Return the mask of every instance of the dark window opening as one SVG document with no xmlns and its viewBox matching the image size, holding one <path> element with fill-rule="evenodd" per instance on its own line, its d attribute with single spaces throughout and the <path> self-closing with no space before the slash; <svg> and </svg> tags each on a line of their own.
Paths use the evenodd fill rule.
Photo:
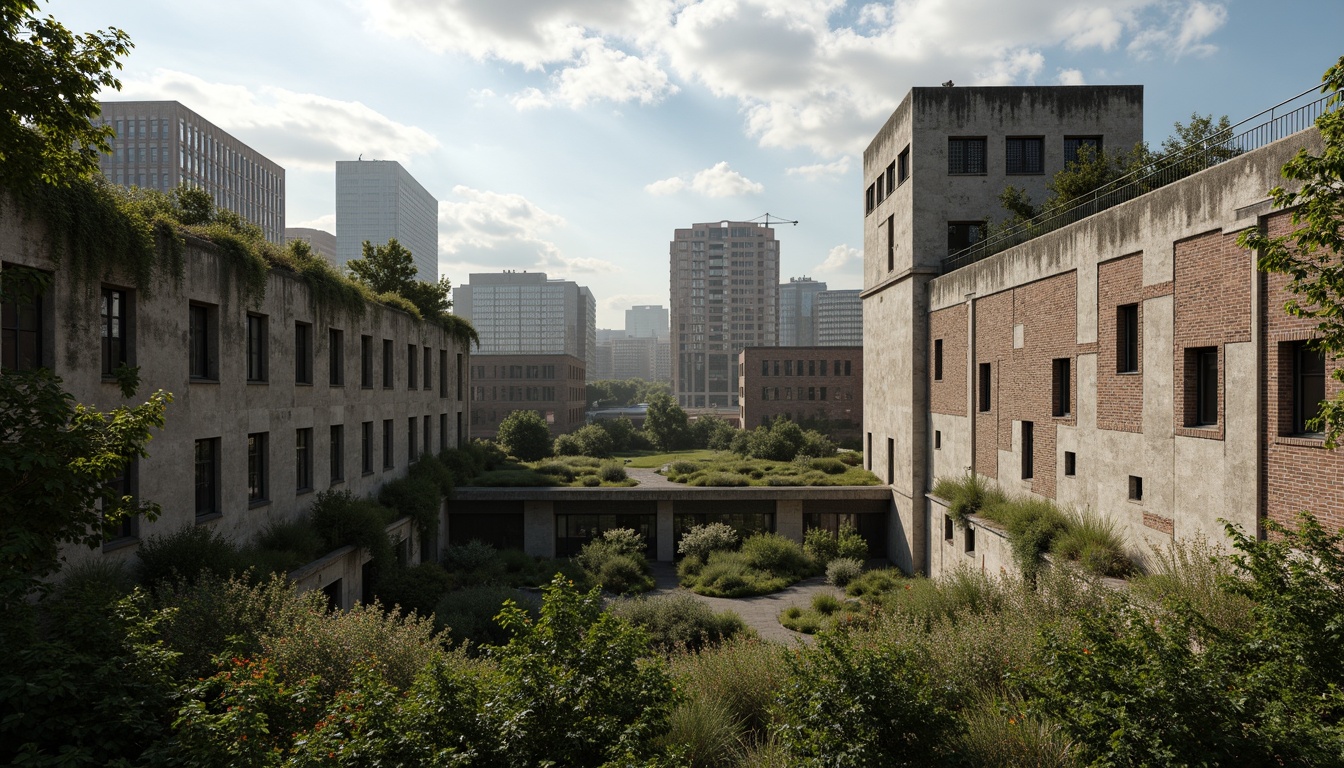
<svg viewBox="0 0 1344 768">
<path fill-rule="evenodd" d="M 394 385 L 394 365 L 393 342 L 385 339 L 383 342 L 383 351 L 382 387 L 386 389 L 391 389 Z"/>
<path fill-rule="evenodd" d="M 296 323 L 295 328 L 295 384 L 312 384 L 312 326 L 305 323 Z"/>
<path fill-rule="evenodd" d="M 1040 174 L 1044 172 L 1043 161 L 1043 138 L 1006 138 L 1006 146 L 1005 171 L 1009 174 Z"/>
<path fill-rule="evenodd" d="M 1218 423 L 1219 410 L 1218 405 L 1218 357 L 1216 348 L 1203 348 L 1190 351 L 1195 368 L 1195 411 L 1194 426 L 1212 426 Z"/>
<path fill-rule="evenodd" d="M 247 366 L 246 377 L 248 381 L 259 382 L 266 380 L 266 364 L 267 360 L 266 347 L 266 318 L 262 316 L 249 314 L 247 318 Z"/>
<path fill-rule="evenodd" d="M 1117 373 L 1130 373 L 1139 371 L 1139 319 L 1138 304 L 1128 304 L 1117 307 L 1117 328 L 1116 349 Z"/>
<path fill-rule="evenodd" d="M 207 379 L 212 377 L 211 356 L 211 334 L 210 311 L 208 307 L 200 305 L 190 305 L 189 310 L 189 374 L 192 379 Z"/>
<path fill-rule="evenodd" d="M 933 377 L 935 381 L 941 381 L 943 378 L 943 339 L 936 339 L 934 342 L 934 366 Z"/>
<path fill-rule="evenodd" d="M 195 440 L 194 473 L 195 499 L 195 512 L 197 517 L 208 516 L 219 512 L 218 477 L 218 438 Z"/>
<path fill-rule="evenodd" d="M 909 157 L 910 151 L 908 145 L 898 156 L 896 165 L 897 169 L 897 184 L 903 183 L 910 176 L 909 161 Z"/>
<path fill-rule="evenodd" d="M 329 329 L 328 347 L 329 351 L 329 385 L 334 386 L 344 386 L 344 360 L 343 331 L 336 329 Z"/>
<path fill-rule="evenodd" d="M 1318 426 L 1314 428 L 1310 423 L 1319 417 L 1323 402 L 1326 398 L 1326 364 L 1324 350 L 1311 346 L 1309 342 L 1297 342 L 1292 345 L 1294 370 L 1293 383 L 1293 432 L 1297 434 L 1320 434 L 1323 430 Z"/>
<path fill-rule="evenodd" d="M 983 136 L 978 138 L 948 138 L 948 174 L 986 174 L 986 140 Z"/>
<path fill-rule="evenodd" d="M 952 541 L 954 537 L 954 522 L 950 515 L 945 514 L 944 517 L 943 531 L 944 541 Z"/>
<path fill-rule="evenodd" d="M 268 499 L 268 449 L 266 433 L 248 434 L 247 447 L 248 496 L 249 503 L 254 504 L 263 502 Z"/>
<path fill-rule="evenodd" d="M 1027 480 L 1034 478 L 1034 422 L 1024 421 L 1021 424 L 1021 479 Z"/>
<path fill-rule="evenodd" d="M 313 486 L 312 477 L 312 429 L 306 428 L 296 430 L 295 456 L 296 460 L 296 490 L 301 492 L 311 490 Z"/>
<path fill-rule="evenodd" d="M 985 237 L 985 227 L 984 222 L 974 221 L 972 222 L 948 222 L 947 229 L 948 254 L 950 255 L 970 247 Z"/>
<path fill-rule="evenodd" d="M 967 526 L 964 532 L 965 536 L 964 541 L 964 552 L 968 554 L 973 554 L 975 551 L 975 529 L 969 526 Z"/>
<path fill-rule="evenodd" d="M 992 380 L 990 363 L 980 363 L 978 367 L 978 410 L 981 412 L 987 412 L 991 410 L 991 388 Z"/>
<path fill-rule="evenodd" d="M 1052 360 L 1052 416 L 1057 417 L 1066 417 L 1071 415 L 1072 388 L 1071 371 L 1071 358 L 1060 358 Z"/>
<path fill-rule="evenodd" d="M 0 370 L 34 370 L 42 367 L 44 358 L 43 339 L 44 332 L 43 323 L 44 302 L 37 284 L 31 284 L 23 278 L 14 281 L 15 287 L 5 289 L 4 302 L 0 304 L 0 351 L 3 355 L 0 359 Z M 5 271 L 24 269 L 7 265 Z M 29 270 L 24 270 L 29 274 L 34 274 Z"/>
<path fill-rule="evenodd" d="M 126 291 L 105 287 L 102 291 L 100 328 L 102 337 L 101 341 L 102 375 L 111 378 L 119 366 L 128 364 L 127 314 L 129 310 Z"/>
<path fill-rule="evenodd" d="M 361 470 L 365 475 L 370 474 L 374 471 L 373 452 L 373 422 L 363 422 L 361 425 Z"/>
<path fill-rule="evenodd" d="M 1088 137 L 1065 137 L 1063 147 L 1065 164 L 1080 162 L 1080 148 L 1086 147 L 1090 148 L 1090 159 L 1095 159 L 1102 151 L 1102 137 L 1098 136 Z"/>
<path fill-rule="evenodd" d="M 895 255 L 894 224 L 894 215 L 888 217 L 886 224 L 887 254 L 887 267 L 888 271 L 894 271 Z"/>
<path fill-rule="evenodd" d="M 1143 478 L 1138 476 L 1129 476 L 1128 481 L 1128 499 L 1132 501 L 1142 501 L 1143 497 Z"/>
<path fill-rule="evenodd" d="M 361 370 L 361 388 L 370 389 L 373 387 L 373 362 L 372 339 L 370 336 L 361 336 L 360 362 Z"/>
<path fill-rule="evenodd" d="M 1069 477 L 1076 476 L 1076 453 L 1071 451 L 1064 451 L 1064 475 Z"/>
<path fill-rule="evenodd" d="M 394 468 L 394 433 L 393 420 L 387 419 L 383 421 L 383 467 L 385 470 Z"/>
<path fill-rule="evenodd" d="M 935 430 L 934 435 L 934 450 L 941 450 L 941 430 Z"/>
<path fill-rule="evenodd" d="M 330 432 L 329 447 L 329 484 L 335 484 L 344 480 L 344 444 L 343 425 L 332 425 L 328 428 Z"/>
</svg>

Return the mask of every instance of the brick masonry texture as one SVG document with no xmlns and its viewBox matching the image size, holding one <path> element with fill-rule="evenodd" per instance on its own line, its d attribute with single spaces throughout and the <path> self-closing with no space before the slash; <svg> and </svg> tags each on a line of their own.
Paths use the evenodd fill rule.
<svg viewBox="0 0 1344 768">
<path fill-rule="evenodd" d="M 1311 511 L 1325 525 L 1337 529 L 1344 526 L 1344 452 L 1325 451 L 1322 440 L 1292 436 L 1293 370 L 1292 343 L 1316 336 L 1313 321 L 1288 315 L 1282 308 L 1292 294 L 1287 290 L 1288 276 L 1273 274 L 1261 276 L 1265 299 L 1261 318 L 1263 355 L 1261 402 L 1263 423 L 1262 506 L 1268 519 L 1284 524 L 1293 524 L 1299 511 Z M 1268 233 L 1273 236 L 1288 234 L 1292 229 L 1289 213 L 1280 213 L 1267 218 Z M 1327 356 L 1326 396 L 1331 399 L 1339 394 L 1342 385 L 1331 375 L 1341 365 Z"/>
<path fill-rule="evenodd" d="M 1076 272 L 1071 271 L 980 299 L 976 303 L 976 386 L 979 387 L 978 364 L 988 362 L 992 372 L 990 411 L 976 414 L 976 471 L 988 477 L 1019 477 L 1019 467 L 998 467 L 998 450 L 1013 450 L 1013 421 L 1030 421 L 1034 423 L 1032 492 L 1053 499 L 1056 491 L 1056 425 L 1076 425 L 1077 399 L 1077 363 Z M 1053 360 L 1068 358 L 1070 399 L 1065 416 L 1054 417 Z M 1023 325 L 1024 343 L 1020 349 L 1014 349 L 1014 325 Z"/>
<path fill-rule="evenodd" d="M 1169 535 L 1174 535 L 1175 528 L 1174 519 L 1148 512 L 1144 512 L 1142 516 L 1142 521 L 1145 526 Z"/>
<path fill-rule="evenodd" d="M 933 413 L 966 416 L 967 401 L 966 396 L 967 308 L 964 304 L 930 313 L 930 346 L 929 350 L 930 408 Z M 934 380 L 934 341 L 942 339 L 942 380 Z"/>
<path fill-rule="evenodd" d="M 1098 277 L 1097 412 L 1098 429 L 1132 432 L 1142 432 L 1143 384 L 1143 298 L 1142 275 L 1143 257 L 1141 252 L 1098 264 Z M 1118 345 L 1118 308 L 1130 304 L 1138 304 L 1138 371 L 1117 373 Z"/>
<path fill-rule="evenodd" d="M 807 427 L 821 426 L 812 420 L 829 420 L 828 434 L 837 439 L 858 439 L 862 426 L 863 372 L 862 347 L 754 347 L 741 352 L 740 412 L 744 428 L 751 429 L 762 424 L 763 420 L 784 416 Z M 792 363 L 792 373 L 787 375 L 785 361 Z M 767 375 L 762 375 L 762 362 L 766 363 Z M 844 372 L 846 363 L 850 366 L 848 376 Z M 823 362 L 826 375 L 821 375 Z M 799 376 L 799 367 L 805 371 Z M 777 362 L 779 374 L 775 374 Z"/>
<path fill-rule="evenodd" d="M 1174 332 L 1175 430 L 1177 434 L 1221 440 L 1224 436 L 1226 365 L 1225 344 L 1251 341 L 1251 280 L 1254 268 L 1254 255 L 1236 245 L 1236 235 L 1211 232 L 1177 241 L 1174 246 Z M 1193 350 L 1214 347 L 1217 351 L 1218 416 L 1216 426 L 1196 427 L 1196 376 Z"/>
</svg>

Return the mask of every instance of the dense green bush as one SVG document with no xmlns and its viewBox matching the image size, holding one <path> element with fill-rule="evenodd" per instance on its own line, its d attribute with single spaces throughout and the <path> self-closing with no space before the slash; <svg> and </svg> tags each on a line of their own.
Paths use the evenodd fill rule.
<svg viewBox="0 0 1344 768">
<path fill-rule="evenodd" d="M 851 558 L 862 562 L 868 559 L 867 543 L 851 524 L 845 523 L 840 526 L 838 532 L 834 533 L 823 528 L 812 528 L 807 530 L 804 536 L 804 550 L 813 560 L 819 568 L 824 568 L 835 558 Z"/>
<path fill-rule="evenodd" d="M 436 563 L 422 563 L 417 565 L 395 567 L 378 575 L 374 588 L 375 597 L 383 605 L 390 608 L 398 606 L 403 613 L 414 613 L 423 617 L 431 614 L 444 594 L 453 586 L 451 576 Z"/>
<path fill-rule="evenodd" d="M 522 461 L 537 461 L 551 454 L 552 442 L 547 424 L 540 414 L 531 410 L 517 410 L 506 416 L 498 428 L 496 438 L 501 448 L 509 454 Z"/>
<path fill-rule="evenodd" d="M 627 473 L 623 465 L 616 463 L 608 463 L 601 466 L 598 472 L 598 476 L 602 482 L 621 482 L 628 479 Z"/>
<path fill-rule="evenodd" d="M 797 581 L 815 573 L 815 566 L 800 544 L 779 534 L 768 532 L 755 534 L 744 539 L 740 550 L 746 561 L 751 567 Z"/>
<path fill-rule="evenodd" d="M 646 630 L 655 646 L 662 651 L 684 650 L 695 651 L 707 646 L 716 644 L 747 632 L 747 628 L 738 614 L 729 610 L 716 613 L 703 602 L 685 593 L 678 592 L 654 597 L 639 597 L 623 599 L 612 604 L 609 609 L 616 615 Z"/>
<path fill-rule="evenodd" d="M 153 588 L 162 583 L 181 580 L 194 581 L 200 574 L 209 573 L 226 577 L 241 570 L 242 560 L 238 551 L 232 543 L 209 526 L 187 525 L 171 533 L 150 535 L 139 546 L 139 581 Z"/>
<path fill-rule="evenodd" d="M 718 597 L 739 597 L 762 594 L 777 591 L 813 573 L 813 564 L 799 544 L 773 533 L 755 534 L 744 540 L 740 551 L 714 550 L 703 558 L 697 554 L 685 557 L 678 570 L 682 585 L 702 595 Z"/>
<path fill-rule="evenodd" d="M 832 456 L 824 458 L 814 458 L 807 462 L 807 466 L 811 469 L 821 471 L 827 474 L 843 474 L 847 469 L 847 465 L 842 462 L 837 458 Z"/>
<path fill-rule="evenodd" d="M 348 545 L 368 550 L 376 567 L 390 567 L 393 561 L 393 549 L 386 533 L 386 526 L 395 519 L 392 511 L 370 500 L 357 498 L 348 490 L 328 490 L 318 494 L 310 509 L 310 518 L 314 528 L 324 540 L 326 552 Z"/>
<path fill-rule="evenodd" d="M 501 645 L 507 642 L 511 634 L 495 620 L 506 601 L 521 601 L 521 595 L 515 588 L 499 585 L 477 585 L 451 591 L 442 596 L 434 609 L 435 624 L 457 643 L 470 643 L 474 645 Z"/>
<path fill-rule="evenodd" d="M 394 519 L 405 516 L 413 520 L 421 536 L 430 539 L 436 538 L 439 526 L 443 495 L 439 485 L 432 477 L 446 473 L 435 459 L 430 463 L 423 460 L 414 465 L 428 468 L 385 483 L 380 490 L 378 498 L 379 504 L 393 512 Z"/>
<path fill-rule="evenodd" d="M 642 536 L 630 529 L 613 529 L 605 532 L 602 537 L 585 543 L 574 560 L 591 576 L 592 580 L 608 591 L 617 594 L 644 592 L 655 587 L 650 567 L 645 554 L 645 543 Z"/>
<path fill-rule="evenodd" d="M 713 551 L 736 549 L 739 540 L 737 532 L 730 526 L 722 523 L 710 523 L 692 527 L 683 535 L 678 545 L 678 554 L 687 557 L 696 557 L 705 561 Z"/>
<path fill-rule="evenodd" d="M 863 561 L 847 557 L 839 557 L 830 561 L 826 567 L 826 579 L 829 584 L 843 589 L 860 576 L 863 570 Z"/>
<path fill-rule="evenodd" d="M 565 464 L 557 462 L 551 462 L 538 465 L 532 470 L 540 474 L 550 476 L 559 480 L 566 483 L 575 480 L 576 474 L 573 468 Z"/>
<path fill-rule="evenodd" d="M 806 430 L 796 452 L 796 456 L 816 458 L 834 458 L 837 450 L 834 442 L 821 433 L 814 430 Z M 845 470 L 840 469 L 830 474 L 839 474 Z"/>
</svg>

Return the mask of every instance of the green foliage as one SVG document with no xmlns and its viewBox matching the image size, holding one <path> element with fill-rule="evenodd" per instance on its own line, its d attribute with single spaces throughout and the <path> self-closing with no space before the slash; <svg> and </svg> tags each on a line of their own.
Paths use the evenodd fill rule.
<svg viewBox="0 0 1344 768">
<path fill-rule="evenodd" d="M 381 505 L 393 511 L 395 517 L 407 516 L 413 520 L 421 536 L 428 540 L 434 540 L 437 536 L 441 515 L 443 496 L 441 485 L 436 479 L 451 483 L 451 479 L 434 458 L 427 455 L 414 464 L 406 476 L 385 483 L 380 490 L 378 500 Z"/>
<path fill-rule="evenodd" d="M 730 447 L 732 438 L 739 431 L 725 420 L 715 414 L 708 414 L 699 417 L 689 425 L 691 443 L 694 447 L 715 450 L 726 450 Z"/>
<path fill-rule="evenodd" d="M 843 589 L 860 576 L 863 571 L 863 562 L 857 559 L 846 557 L 839 557 L 830 561 L 826 567 L 826 577 L 827 583 Z"/>
<path fill-rule="evenodd" d="M 551 443 L 548 426 L 542 416 L 535 411 L 527 410 L 518 410 L 510 413 L 501 423 L 497 433 L 497 442 L 509 454 L 522 461 L 535 461 L 550 455 Z"/>
<path fill-rule="evenodd" d="M 4 71 L 4 88 L 0 90 L 0 99 L 5 117 L 0 123 L 0 185 L 15 191 L 43 184 L 61 186 L 99 173 L 99 155 L 110 151 L 111 127 L 92 124 L 99 112 L 99 91 L 121 89 L 113 71 L 121 68 L 120 58 L 128 55 L 132 45 L 126 33 L 114 28 L 81 34 L 72 33 L 52 17 L 38 17 L 36 0 L 8 0 L 0 10 L 0 40 L 0 71 Z"/>
<path fill-rule="evenodd" d="M 716 646 L 709 646 L 696 653 L 684 652 L 671 656 L 671 668 L 687 698 L 712 700 L 724 706 L 735 724 L 743 742 L 750 744 L 766 741 L 771 720 L 770 710 L 786 677 L 786 668 L 782 662 L 783 648 L 773 643 L 762 642 L 754 637 L 739 635 Z"/>
<path fill-rule="evenodd" d="M 437 625 L 457 644 L 469 643 L 477 646 L 490 645 L 502 645 L 507 643 L 512 633 L 497 622 L 495 618 L 507 602 L 520 600 L 518 589 L 498 584 L 480 584 L 451 591 L 443 595 L 433 610 Z"/>
<path fill-rule="evenodd" d="M 746 537 L 740 551 L 720 549 L 710 550 L 708 555 L 688 554 L 684 551 L 685 537 L 682 541 L 684 558 L 678 572 L 682 585 L 699 594 L 714 597 L 740 597 L 770 593 L 784 588 L 813 573 L 813 565 L 799 544 L 773 533 L 761 533 Z"/>
<path fill-rule="evenodd" d="M 596 421 L 594 425 L 606 431 L 611 443 L 610 451 L 615 452 L 623 452 L 646 447 L 647 440 L 639 433 L 635 429 L 629 418 L 625 416 L 621 416 L 615 419 L 607 419 Z"/>
<path fill-rule="evenodd" d="M 603 482 L 616 483 L 627 480 L 628 476 L 623 465 L 616 463 L 605 463 L 598 469 L 598 476 Z"/>
<path fill-rule="evenodd" d="M 413 613 L 422 617 L 430 616 L 443 596 L 452 586 L 452 577 L 437 563 L 421 563 L 413 566 L 396 567 L 378 575 L 374 589 L 375 598 L 382 604 L 389 607 L 399 607 L 403 613 Z"/>
<path fill-rule="evenodd" d="M 615 615 L 646 630 L 655 648 L 665 652 L 677 650 L 694 651 L 723 642 L 748 631 L 739 615 L 731 611 L 715 612 L 703 602 L 685 593 L 678 592 L 665 595 L 629 598 L 614 602 L 608 609 Z"/>
<path fill-rule="evenodd" d="M 584 544 L 575 560 L 587 572 L 594 582 L 610 592 L 617 594 L 635 593 L 647 591 L 655 586 L 645 553 L 646 545 L 642 536 L 630 529 L 613 529 L 605 532 L 602 537 Z"/>
<path fill-rule="evenodd" d="M 790 674 L 779 698 L 780 737 L 799 765 L 832 768 L 937 765 L 947 758 L 941 745 L 956 725 L 949 710 L 947 686 L 929 677 L 927 661 L 915 648 L 892 643 L 850 644 L 842 636 L 822 634 L 814 646 L 800 646 L 788 659 Z"/>
<path fill-rule="evenodd" d="M 609 380 L 589 381 L 586 386 L 586 401 L 594 407 L 616 407 L 631 406 L 643 403 L 651 403 L 656 394 L 670 394 L 670 388 L 666 382 L 652 382 L 640 379 L 630 379 L 626 380 Z"/>
<path fill-rule="evenodd" d="M 683 409 L 666 392 L 656 392 L 650 397 L 644 428 L 649 440 L 660 451 L 674 451 L 690 447 L 690 435 L 688 418 Z"/>
<path fill-rule="evenodd" d="M 852 525 L 845 523 L 840 526 L 838 532 L 832 532 L 823 528 L 812 528 L 807 530 L 804 536 L 804 550 L 817 566 L 823 568 L 836 558 L 847 558 L 862 562 L 868 559 L 868 544 Z"/>
<path fill-rule="evenodd" d="M 323 539 L 326 552 L 345 546 L 352 546 L 368 550 L 376 567 L 390 567 L 393 561 L 392 547 L 386 532 L 386 526 L 395 520 L 392 512 L 370 500 L 356 498 L 349 490 L 327 490 L 319 493 L 311 506 L 309 515 L 314 528 Z"/>
<path fill-rule="evenodd" d="M 744 539 L 740 551 L 751 567 L 796 580 L 814 574 L 814 565 L 800 544 L 779 534 L 766 532 L 755 534 Z"/>
<path fill-rule="evenodd" d="M 829 437 L 815 430 L 806 430 L 803 434 L 802 440 L 797 449 L 796 457 L 809 457 L 819 460 L 838 462 L 836 458 L 836 445 Z M 838 470 L 829 473 L 836 474 L 844 471 L 842 464 Z"/>
<path fill-rule="evenodd" d="M 1242 247 L 1258 251 L 1258 268 L 1265 272 L 1288 275 L 1287 291 L 1292 295 L 1283 308 L 1290 315 L 1315 322 L 1316 346 L 1330 360 L 1337 361 L 1344 356 L 1344 234 L 1339 223 L 1344 217 L 1344 110 L 1339 108 L 1344 102 L 1344 56 L 1324 73 L 1322 92 L 1330 95 L 1326 109 L 1315 122 L 1325 147 L 1319 156 L 1302 149 L 1282 167 L 1282 176 L 1297 187 L 1293 192 L 1280 185 L 1268 192 L 1275 209 L 1291 209 L 1292 232 L 1273 237 L 1261 229 L 1247 229 L 1237 239 Z M 1344 389 L 1322 403 L 1320 412 L 1308 425 L 1325 433 L 1325 448 L 1334 450 L 1344 429 Z M 1334 365 L 1331 375 L 1337 382 L 1344 382 L 1344 366 Z"/>
<path fill-rule="evenodd" d="M 582 766 L 643 761 L 655 756 L 654 736 L 665 731 L 677 697 L 670 678 L 660 665 L 645 661 L 649 641 L 644 632 L 602 610 L 601 594 L 595 589 L 582 595 L 557 577 L 546 589 L 540 616 L 534 620 L 511 604 L 500 613 L 500 623 L 515 634 L 507 644 L 493 653 L 500 675 L 483 712 L 488 732 L 495 734 L 495 757 L 499 765 L 520 767 L 546 764 Z"/>
<path fill-rule="evenodd" d="M 158 516 L 158 505 L 121 496 L 108 484 L 135 459 L 145 457 L 152 429 L 161 428 L 171 395 L 158 390 L 143 405 L 118 407 L 106 414 L 77 403 L 61 387 L 61 380 L 47 369 L 26 372 L 12 371 L 0 377 L 0 488 L 0 554 L 6 566 L 0 577 L 0 607 L 23 598 L 59 567 L 59 546 L 68 542 L 96 548 L 125 516 L 139 514 L 151 520 Z"/>
<path fill-rule="evenodd" d="M 615 448 L 614 440 L 609 432 L 603 427 L 596 424 L 588 424 L 572 433 L 577 443 L 579 455 L 600 458 L 609 457 Z"/>
<path fill-rule="evenodd" d="M 1064 531 L 1056 535 L 1051 545 L 1051 551 L 1055 556 L 1075 562 L 1086 572 L 1100 576 L 1123 577 L 1133 572 L 1134 566 L 1126 554 L 1121 533 L 1112 518 L 1093 513 L 1087 513 L 1071 510 L 1067 515 L 1067 524 Z"/>
<path fill-rule="evenodd" d="M 150 535 L 139 547 L 139 580 L 152 589 L 163 583 L 181 580 L 190 583 L 207 573 L 220 577 L 227 577 L 241 570 L 242 560 L 238 551 L 231 542 L 209 526 L 188 525 L 170 533 Z"/>
<path fill-rule="evenodd" d="M 722 523 L 710 523 L 692 527 L 682 537 L 678 545 L 678 554 L 687 557 L 695 557 L 703 560 L 707 559 L 712 552 L 733 550 L 737 548 L 739 539 L 737 533 L 732 527 Z"/>
<path fill-rule="evenodd" d="M 405 292 L 413 283 L 417 273 L 412 253 L 393 238 L 384 245 L 375 245 L 366 240 L 362 243 L 362 258 L 349 260 L 345 266 L 352 276 L 377 294 L 394 293 L 409 299 Z"/>
</svg>

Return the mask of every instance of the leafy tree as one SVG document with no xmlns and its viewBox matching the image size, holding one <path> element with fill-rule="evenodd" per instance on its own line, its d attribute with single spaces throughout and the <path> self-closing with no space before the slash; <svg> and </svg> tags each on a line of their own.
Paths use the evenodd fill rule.
<svg viewBox="0 0 1344 768">
<path fill-rule="evenodd" d="M 655 393 L 661 392 L 671 394 L 667 384 L 663 382 L 653 382 L 640 379 L 628 379 L 626 380 L 602 380 L 589 382 L 586 387 L 586 396 L 589 404 L 599 404 L 604 407 L 619 407 L 651 402 Z"/>
<path fill-rule="evenodd" d="M 101 89 L 121 89 L 113 71 L 121 68 L 118 58 L 126 55 L 132 46 L 126 33 L 114 28 L 83 34 L 72 33 L 52 17 L 38 18 L 36 0 L 0 0 L 0 98 L 4 118 L 0 120 L 0 183 L 11 189 L 29 188 L 40 183 L 61 186 L 98 173 L 99 154 L 108 152 L 113 129 L 90 122 L 99 114 L 98 94 Z"/>
<path fill-rule="evenodd" d="M 690 424 L 691 441 L 694 447 L 718 450 L 728 450 L 734 435 L 737 431 L 729 422 L 715 414 L 707 414 L 699 417 Z"/>
<path fill-rule="evenodd" d="M 535 411 L 519 410 L 511 413 L 501 422 L 496 439 L 500 446 L 511 455 L 523 461 L 535 461 L 550 455 L 552 445 L 548 426 L 542 416 Z"/>
<path fill-rule="evenodd" d="M 659 392 L 650 399 L 644 427 L 651 441 L 658 450 L 669 451 L 684 449 L 689 439 L 689 429 L 688 418 L 685 412 L 668 394 Z"/>
<path fill-rule="evenodd" d="M 388 241 L 386 245 L 375 245 L 365 240 L 362 246 L 362 258 L 351 260 L 345 265 L 355 279 L 368 286 L 377 293 L 396 293 L 410 299 L 406 292 L 414 282 L 417 274 L 412 253 L 393 238 Z"/>
<path fill-rule="evenodd" d="M 61 389 L 61 380 L 46 369 L 29 372 L 6 372 L 0 379 L 0 489 L 0 561 L 0 605 L 25 596 L 43 578 L 59 569 L 59 547 L 70 542 L 94 548 L 113 532 L 126 515 L 141 514 L 152 520 L 160 512 L 157 504 L 120 495 L 110 483 L 136 458 L 146 457 L 152 429 L 164 426 L 164 412 L 172 395 L 158 390 L 143 405 L 119 407 L 106 414 L 74 403 L 72 396 Z"/>
<path fill-rule="evenodd" d="M 1319 337 L 1315 343 L 1328 357 L 1338 361 L 1344 354 L 1344 230 L 1344 123 L 1344 95 L 1344 56 L 1324 74 L 1323 92 L 1332 94 L 1325 112 L 1315 121 L 1325 145 L 1320 156 L 1301 150 L 1282 169 L 1283 178 L 1301 185 L 1295 192 L 1278 185 L 1269 193 L 1275 208 L 1291 208 L 1292 233 L 1273 237 L 1258 229 L 1244 231 L 1237 241 L 1244 247 L 1258 251 L 1260 270 L 1291 276 L 1286 289 L 1294 295 L 1284 304 L 1286 313 L 1315 321 Z M 1335 448 L 1344 429 L 1344 390 L 1323 404 L 1319 416 L 1310 424 L 1325 431 L 1327 448 Z M 1331 376 L 1344 383 L 1344 367 L 1336 367 Z"/>
</svg>

